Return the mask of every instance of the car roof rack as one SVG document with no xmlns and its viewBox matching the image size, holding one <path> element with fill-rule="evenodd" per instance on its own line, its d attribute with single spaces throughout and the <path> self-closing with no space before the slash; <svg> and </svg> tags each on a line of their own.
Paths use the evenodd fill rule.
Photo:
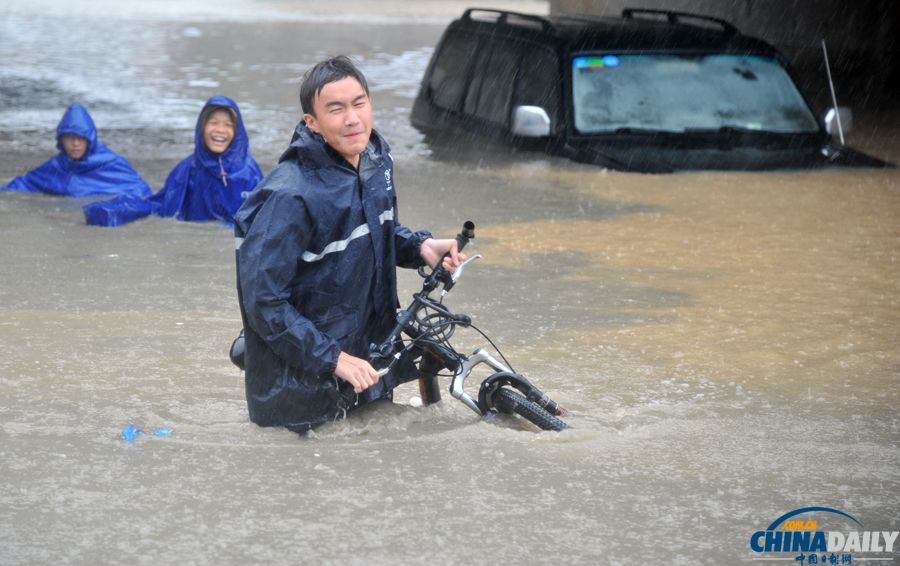
<svg viewBox="0 0 900 566">
<path fill-rule="evenodd" d="M 670 24 L 684 24 L 691 25 L 683 20 L 697 20 L 705 22 L 717 24 L 727 33 L 737 35 L 739 31 L 736 26 L 723 19 L 705 15 L 686 12 L 655 9 L 631 8 L 625 8 L 622 12 L 623 19 L 628 19 L 635 20 L 635 15 L 664 16 Z"/>
<path fill-rule="evenodd" d="M 487 8 L 469 8 L 463 13 L 462 18 L 472 21 L 479 21 L 480 19 L 471 17 L 473 13 L 481 13 L 496 16 L 491 20 L 500 24 L 504 24 L 521 27 L 536 27 L 545 32 L 555 32 L 556 30 L 551 21 L 544 17 L 539 15 L 527 14 Z"/>
<path fill-rule="evenodd" d="M 460 19 L 471 21 L 483 21 L 505 25 L 538 29 L 543 32 L 558 33 L 560 31 L 548 17 L 489 8 L 467 8 Z M 668 23 L 672 24 L 693 25 L 690 20 L 714 24 L 722 28 L 724 32 L 730 35 L 740 35 L 738 28 L 726 20 L 706 15 L 679 11 L 637 8 L 624 8 L 621 15 L 623 19 L 635 21 L 637 16 L 660 16 L 665 18 Z M 587 23 L 603 22 L 602 17 L 591 15 L 563 15 L 554 17 L 560 23 L 564 21 Z"/>
</svg>

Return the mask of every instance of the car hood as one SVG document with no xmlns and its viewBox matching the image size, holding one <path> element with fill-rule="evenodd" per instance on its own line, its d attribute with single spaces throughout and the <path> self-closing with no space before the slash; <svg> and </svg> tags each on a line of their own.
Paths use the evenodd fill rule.
<svg viewBox="0 0 900 566">
<path fill-rule="evenodd" d="M 754 170 L 807 169 L 833 166 L 891 168 L 893 164 L 865 154 L 833 141 L 830 136 L 817 134 L 793 135 L 736 131 L 716 134 L 693 132 L 680 133 L 639 131 L 592 136 L 571 140 L 562 152 L 575 161 L 595 164 L 618 170 L 652 173 L 663 173 L 686 170 Z"/>
</svg>

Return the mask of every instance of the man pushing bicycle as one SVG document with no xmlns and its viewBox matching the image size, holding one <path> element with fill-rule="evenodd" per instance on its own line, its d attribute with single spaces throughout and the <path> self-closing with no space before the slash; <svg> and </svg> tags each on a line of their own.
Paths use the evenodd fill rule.
<svg viewBox="0 0 900 566">
<path fill-rule="evenodd" d="M 339 56 L 318 63 L 305 74 L 299 93 L 304 118 L 296 127 L 290 144 L 271 173 L 264 178 L 235 215 L 237 286 L 245 339 L 245 385 L 250 420 L 262 426 L 284 426 L 299 433 L 345 415 L 348 410 L 378 399 L 390 399 L 394 386 L 415 378 L 412 367 L 381 379 L 367 360 L 369 343 L 378 342 L 391 331 L 398 306 L 396 267 L 434 266 L 445 257 L 444 266 L 452 270 L 461 262 L 455 239 L 433 239 L 428 231 L 413 232 L 399 223 L 393 179 L 393 162 L 387 142 L 372 128 L 372 108 L 366 79 L 347 57 Z"/>
</svg>

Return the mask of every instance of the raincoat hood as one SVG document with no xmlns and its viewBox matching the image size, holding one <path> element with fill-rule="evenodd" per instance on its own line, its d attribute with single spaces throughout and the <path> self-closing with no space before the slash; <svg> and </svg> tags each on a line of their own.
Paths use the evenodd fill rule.
<svg viewBox="0 0 900 566">
<path fill-rule="evenodd" d="M 6 189 L 15 191 L 40 192 L 77 197 L 93 195 L 122 195 L 147 196 L 152 191 L 125 158 L 112 151 L 99 140 L 97 129 L 88 111 L 80 103 L 73 103 L 66 110 L 56 129 L 58 154 L 28 173 L 12 180 Z M 60 137 L 65 134 L 74 134 L 86 139 L 88 143 L 87 151 L 81 160 L 72 160 L 64 151 Z"/>
<path fill-rule="evenodd" d="M 74 103 L 67 108 L 56 129 L 57 147 L 63 158 L 75 165 L 91 162 L 103 157 L 110 157 L 106 146 L 98 147 L 98 136 L 96 127 L 88 111 L 80 103 Z M 84 157 L 77 161 L 70 160 L 65 152 L 61 139 L 64 134 L 73 134 L 86 139 L 88 143 L 88 147 Z"/>
<path fill-rule="evenodd" d="M 199 115 L 195 127 L 194 143 L 195 147 L 193 158 L 196 166 L 204 167 L 215 176 L 221 176 L 222 172 L 228 173 L 243 168 L 250 157 L 249 140 L 238 105 L 232 100 L 226 96 L 218 95 L 208 99 Z M 217 107 L 231 110 L 235 119 L 235 134 L 228 148 L 221 154 L 214 153 L 207 148 L 203 140 L 204 121 Z"/>
<path fill-rule="evenodd" d="M 321 135 L 311 131 L 303 120 L 296 127 L 291 142 L 279 159 L 279 163 L 287 160 L 296 159 L 302 162 L 305 166 L 315 168 L 323 168 L 334 167 L 336 163 L 346 163 L 345 159 L 336 151 L 329 146 Z M 365 151 L 366 160 L 361 160 L 361 167 L 365 167 L 367 163 L 371 166 L 378 167 L 382 166 L 384 157 L 390 153 L 390 148 L 382 136 L 373 129 Z M 364 175 L 363 170 L 359 174 Z"/>
</svg>

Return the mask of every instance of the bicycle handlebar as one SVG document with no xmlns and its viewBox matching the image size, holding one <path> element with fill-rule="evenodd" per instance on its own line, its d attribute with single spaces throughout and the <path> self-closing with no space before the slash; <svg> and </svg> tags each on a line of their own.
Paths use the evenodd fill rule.
<svg viewBox="0 0 900 566">
<path fill-rule="evenodd" d="M 435 266 L 431 274 L 427 276 L 422 289 L 429 292 L 435 289 L 439 283 L 443 282 L 445 292 L 449 290 L 455 283 L 451 275 L 443 266 L 443 260 L 450 256 L 450 252 L 446 252 Z M 466 221 L 462 229 L 455 238 L 457 245 L 457 251 L 461 252 L 471 239 L 475 239 L 475 224 L 471 221 Z"/>
<path fill-rule="evenodd" d="M 371 343 L 369 347 L 370 353 L 370 359 L 389 357 L 392 353 L 394 343 L 422 306 L 422 302 L 440 283 L 444 282 L 444 294 L 455 284 L 455 280 L 452 276 L 443 266 L 443 260 L 450 255 L 448 251 L 438 262 L 431 274 L 425 276 L 422 291 L 416 294 L 416 298 L 408 308 L 400 312 L 397 317 L 397 322 L 387 339 L 380 344 Z M 474 232 L 475 226 L 472 221 L 466 221 L 460 233 L 456 235 L 457 251 L 461 251 L 475 236 Z M 387 369 L 379 370 L 379 376 Z"/>
</svg>

